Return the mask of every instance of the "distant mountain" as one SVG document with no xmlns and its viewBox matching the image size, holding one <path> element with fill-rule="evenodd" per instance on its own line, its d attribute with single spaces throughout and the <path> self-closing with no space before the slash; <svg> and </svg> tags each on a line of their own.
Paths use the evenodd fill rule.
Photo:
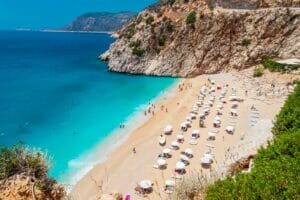
<svg viewBox="0 0 300 200">
<path fill-rule="evenodd" d="M 121 12 L 117 13 L 103 12 L 96 12 L 92 13 L 87 13 L 83 15 L 80 16 L 70 23 L 70 24 L 63 28 L 64 31 L 105 31 L 109 32 L 114 31 L 120 28 L 125 24 L 131 20 L 136 14 L 137 13 L 129 12 Z"/>
</svg>

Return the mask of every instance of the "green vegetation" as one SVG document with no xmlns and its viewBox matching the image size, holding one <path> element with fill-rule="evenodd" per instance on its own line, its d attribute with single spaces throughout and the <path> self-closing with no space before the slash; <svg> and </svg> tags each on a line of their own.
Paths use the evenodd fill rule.
<svg viewBox="0 0 300 200">
<path fill-rule="evenodd" d="M 264 71 L 264 67 L 261 65 L 257 65 L 254 69 L 253 77 L 261 77 L 263 75 Z"/>
<path fill-rule="evenodd" d="M 289 96 L 285 104 L 277 116 L 275 125 L 273 131 L 275 138 L 273 142 L 266 148 L 261 148 L 258 153 L 254 161 L 254 167 L 250 173 L 243 173 L 239 172 L 234 178 L 229 177 L 224 180 L 220 180 L 209 186 L 206 192 L 206 200 L 225 199 L 245 199 L 250 200 L 263 199 L 300 199 L 300 118 L 300 83 L 298 83 L 293 94 Z"/>
<path fill-rule="evenodd" d="M 15 175 L 24 175 L 34 182 L 34 186 L 44 193 L 44 195 L 50 199 L 54 199 L 54 195 L 56 199 L 63 199 L 65 196 L 64 188 L 56 184 L 55 180 L 48 177 L 49 164 L 44 156 L 45 155 L 38 151 L 32 151 L 24 147 L 22 143 L 17 144 L 10 148 L 4 147 L 0 147 L 0 180 L 3 180 Z"/>
<path fill-rule="evenodd" d="M 196 13 L 193 9 L 193 11 L 191 11 L 188 15 L 186 19 L 186 22 L 187 24 L 192 26 L 193 27 L 194 27 L 196 20 Z"/>
<path fill-rule="evenodd" d="M 135 40 L 137 41 L 132 41 L 129 45 L 129 47 L 134 48 L 140 47 L 141 43 L 141 41 L 139 40 Z"/>
<path fill-rule="evenodd" d="M 159 38 L 158 44 L 160 45 L 158 46 L 164 46 L 165 44 L 165 39 L 163 38 Z"/>
<path fill-rule="evenodd" d="M 135 27 L 135 25 L 133 24 L 129 26 L 123 35 L 123 37 L 127 39 L 131 39 L 135 33 L 136 32 Z"/>
<path fill-rule="evenodd" d="M 241 42 L 242 47 L 243 46 L 247 46 L 251 44 L 251 39 L 247 38 L 243 38 Z"/>
<path fill-rule="evenodd" d="M 140 57 L 145 53 L 145 50 L 144 50 L 139 47 L 135 48 L 132 49 L 132 54 Z"/>
<path fill-rule="evenodd" d="M 262 65 L 263 65 L 265 69 L 269 69 L 272 72 L 286 72 L 299 69 L 300 67 L 300 65 L 296 65 L 286 64 L 279 63 L 267 58 L 262 61 Z"/>
<path fill-rule="evenodd" d="M 16 145 L 9 149 L 10 148 L 2 147 L 0 149 L 0 180 L 5 179 L 13 175 L 18 174 L 24 173 L 28 175 L 29 176 L 36 178 L 42 178 L 47 176 L 47 173 L 49 169 L 48 164 L 45 160 L 44 155 L 39 152 L 30 152 L 28 149 L 24 148 L 22 144 L 18 144 L 20 145 Z"/>
<path fill-rule="evenodd" d="M 151 25 L 154 20 L 153 16 L 148 16 L 146 20 L 146 24 Z"/>
<path fill-rule="evenodd" d="M 145 51 L 140 47 L 141 45 L 141 41 L 139 40 L 134 41 L 130 42 L 129 46 L 132 50 L 132 54 L 135 55 L 139 56 L 139 57 L 143 55 Z"/>
<path fill-rule="evenodd" d="M 143 18 L 141 15 L 137 17 L 136 22 L 138 25 L 141 21 L 142 23 Z"/>
<path fill-rule="evenodd" d="M 172 22 L 167 22 L 166 25 L 166 30 L 170 33 L 174 31 L 174 28 L 172 24 L 170 23 Z"/>
<path fill-rule="evenodd" d="M 168 4 L 172 6 L 175 2 L 175 0 L 168 0 Z"/>
</svg>

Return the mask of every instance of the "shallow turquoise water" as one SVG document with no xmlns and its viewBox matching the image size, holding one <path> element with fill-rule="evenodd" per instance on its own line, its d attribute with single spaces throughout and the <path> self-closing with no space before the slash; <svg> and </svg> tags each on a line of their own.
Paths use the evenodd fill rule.
<svg viewBox="0 0 300 200">
<path fill-rule="evenodd" d="M 75 160 L 84 153 L 86 154 L 104 139 L 142 105 L 146 104 L 175 82 L 177 79 L 127 75 L 108 72 L 106 64 L 97 60 L 97 56 L 108 48 L 113 39 L 105 34 L 61 33 L 31 32 L 1 31 L 0 37 L 0 145 L 10 146 L 21 140 L 27 145 L 41 149 L 47 152 L 52 159 L 53 166 L 51 170 L 50 175 L 62 181 L 70 170 L 70 161 Z"/>
</svg>

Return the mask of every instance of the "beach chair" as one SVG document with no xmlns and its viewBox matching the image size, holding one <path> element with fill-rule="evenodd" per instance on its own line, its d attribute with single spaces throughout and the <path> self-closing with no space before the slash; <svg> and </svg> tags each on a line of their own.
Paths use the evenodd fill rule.
<svg viewBox="0 0 300 200">
<path fill-rule="evenodd" d="M 198 141 L 196 139 L 192 138 L 189 142 L 190 145 L 197 145 L 198 143 Z"/>
</svg>

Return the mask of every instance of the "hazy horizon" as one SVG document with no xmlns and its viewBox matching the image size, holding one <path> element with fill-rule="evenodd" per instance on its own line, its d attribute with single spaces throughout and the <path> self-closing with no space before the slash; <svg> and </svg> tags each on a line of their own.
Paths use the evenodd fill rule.
<svg viewBox="0 0 300 200">
<path fill-rule="evenodd" d="M 156 0 L 116 0 L 112 1 L 96 0 L 64 0 L 63 2 L 58 0 L 46 1 L 30 0 L 26 1 L 10 0 L 2 0 L 0 11 L 0 30 L 8 30 L 20 28 L 37 29 L 54 29 L 63 27 L 72 21 L 72 20 L 81 15 L 88 12 L 116 12 L 125 11 L 138 12 L 152 3 L 156 2 Z"/>
</svg>

